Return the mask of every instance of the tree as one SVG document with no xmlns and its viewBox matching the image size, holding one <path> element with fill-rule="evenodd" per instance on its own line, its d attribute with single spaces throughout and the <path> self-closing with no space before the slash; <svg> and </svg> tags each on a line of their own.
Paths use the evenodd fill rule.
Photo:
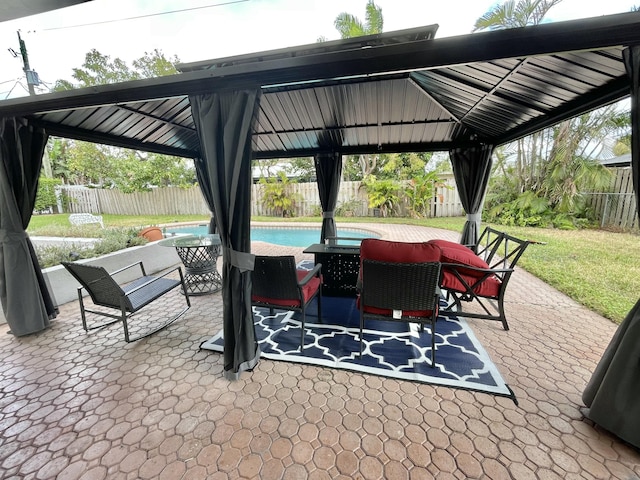
<svg viewBox="0 0 640 480">
<path fill-rule="evenodd" d="M 194 185 L 196 181 L 195 170 L 192 162 L 184 159 L 180 159 L 166 155 L 128 150 L 123 150 L 116 163 L 112 177 L 113 186 L 126 193 L 149 190 L 153 187 L 177 187 L 186 188 Z"/>
<path fill-rule="evenodd" d="M 72 76 L 77 83 L 61 79 L 56 81 L 52 91 L 60 91 L 105 84 L 109 84 L 168 75 L 177 74 L 178 72 L 174 65 L 180 62 L 177 56 L 168 59 L 158 48 L 151 53 L 145 52 L 144 56 L 132 61 L 133 68 L 129 67 L 123 60 L 116 58 L 112 60 L 110 56 L 101 53 L 94 48 L 85 55 L 85 62 L 81 68 L 74 68 Z"/>
<path fill-rule="evenodd" d="M 47 148 L 51 162 L 53 175 L 66 183 L 98 185 L 104 187 L 114 187 L 126 192 L 147 190 L 154 186 L 189 186 L 195 183 L 195 173 L 192 163 L 188 160 L 165 155 L 139 152 L 85 142 L 55 138 L 49 140 Z M 93 49 L 86 54 L 84 63 L 81 68 L 72 69 L 74 82 L 67 80 L 57 80 L 54 90 L 66 90 L 104 84 L 176 74 L 175 64 L 179 63 L 178 57 L 167 58 L 160 50 L 155 50 L 133 61 L 131 67 L 119 58 L 114 59 Z"/>
<path fill-rule="evenodd" d="M 608 171 L 593 159 L 595 154 L 602 149 L 610 135 L 624 130 L 625 117 L 628 125 L 628 115 L 614 106 L 610 106 L 563 122 L 554 127 L 533 134 L 496 150 L 493 176 L 485 203 L 488 220 L 520 225 L 545 225 L 552 224 L 566 226 L 577 222 L 573 219 L 586 216 L 585 203 L 581 192 L 602 188 L 609 180 Z M 540 23 L 552 7 L 562 0 L 509 0 L 503 4 L 495 6 L 476 21 L 474 30 L 523 27 Z"/>
<path fill-rule="evenodd" d="M 298 179 L 296 180 L 301 183 L 314 181 L 316 176 L 314 161 L 311 157 L 297 157 L 289 160 L 288 166 L 286 168 L 287 174 Z"/>
<path fill-rule="evenodd" d="M 51 168 L 52 178 L 57 178 L 61 180 L 63 184 L 68 184 L 71 173 L 68 167 L 68 151 L 70 140 L 53 137 L 49 139 L 46 148 Z"/>
<path fill-rule="evenodd" d="M 560 3 L 563 0 L 520 0 L 516 2 L 515 0 L 509 0 L 502 4 L 496 4 L 487 12 L 475 21 L 473 32 L 486 29 L 491 30 L 522 27 L 539 24 L 552 7 Z"/>
<path fill-rule="evenodd" d="M 79 185 L 86 185 L 88 184 L 107 187 L 114 186 L 114 176 L 116 157 L 119 149 L 112 147 L 87 142 L 73 141 L 69 143 L 67 166 L 70 172 L 68 180 L 72 183 Z"/>
<path fill-rule="evenodd" d="M 383 29 L 383 20 L 382 9 L 375 4 L 373 0 L 368 0 L 365 12 L 365 21 L 363 22 L 354 15 L 344 12 L 339 14 L 333 23 L 343 39 L 366 35 L 382 33 Z"/>
</svg>

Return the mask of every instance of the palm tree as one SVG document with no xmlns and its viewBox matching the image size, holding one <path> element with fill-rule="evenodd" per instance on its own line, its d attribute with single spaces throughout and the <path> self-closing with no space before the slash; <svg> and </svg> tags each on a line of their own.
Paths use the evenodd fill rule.
<svg viewBox="0 0 640 480">
<path fill-rule="evenodd" d="M 343 39 L 372 34 L 382 33 L 383 29 L 383 22 L 382 9 L 375 4 L 373 0 L 368 0 L 366 7 L 365 19 L 364 23 L 354 15 L 344 12 L 339 14 L 333 23 Z"/>
<path fill-rule="evenodd" d="M 509 0 L 501 5 L 498 4 L 494 6 L 482 16 L 476 20 L 473 31 L 485 30 L 486 29 L 491 30 L 522 27 L 539 24 L 551 8 L 563 0 L 520 0 L 517 2 L 514 0 Z"/>
</svg>

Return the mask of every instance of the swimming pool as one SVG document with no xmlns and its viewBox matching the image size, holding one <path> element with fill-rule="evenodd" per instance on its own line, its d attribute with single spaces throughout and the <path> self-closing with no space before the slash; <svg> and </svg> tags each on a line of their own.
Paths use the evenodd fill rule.
<svg viewBox="0 0 640 480">
<path fill-rule="evenodd" d="M 320 241 L 320 228 L 302 227 L 298 228 L 264 227 L 251 227 L 251 241 L 260 241 L 284 246 L 305 247 Z M 203 235 L 207 233 L 207 225 L 193 225 L 181 227 L 166 228 L 165 233 Z M 380 238 L 376 233 L 359 230 L 347 229 L 339 229 L 338 233 L 340 237 L 347 237 L 360 239 L 369 238 Z M 340 241 L 340 244 L 359 244 L 359 241 Z"/>
</svg>

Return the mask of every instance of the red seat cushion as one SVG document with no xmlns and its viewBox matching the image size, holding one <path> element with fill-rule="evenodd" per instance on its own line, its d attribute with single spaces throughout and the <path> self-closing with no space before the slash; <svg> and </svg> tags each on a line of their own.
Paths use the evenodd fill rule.
<svg viewBox="0 0 640 480">
<path fill-rule="evenodd" d="M 426 242 L 432 244 L 440 246 L 438 247 L 452 248 L 457 249 L 465 251 L 466 250 L 470 250 L 470 248 L 466 246 L 459 243 L 447 240 L 441 239 L 433 239 Z"/>
<path fill-rule="evenodd" d="M 475 254 L 472 250 L 465 246 L 458 243 L 442 240 L 431 240 L 427 243 L 438 245 L 441 250 L 441 262 L 446 263 L 453 263 L 467 265 L 484 269 L 489 269 L 489 265 L 480 257 Z M 482 277 L 485 273 L 480 271 L 469 269 L 459 269 L 460 273 L 474 277 Z"/>
<path fill-rule="evenodd" d="M 385 309 L 369 306 L 365 306 L 364 311 L 371 314 L 377 315 L 392 316 L 392 309 Z M 432 311 L 404 311 L 403 314 L 407 316 L 414 317 L 422 317 L 431 318 Z M 357 299 L 357 308 L 360 308 L 360 296 Z M 438 310 L 436 305 L 436 315 Z"/>
<path fill-rule="evenodd" d="M 252 301 L 255 302 L 275 305 L 285 307 L 295 307 L 300 308 L 302 303 L 297 299 L 275 299 L 253 295 L 252 296 Z M 309 300 L 316 292 L 320 286 L 321 280 L 318 276 L 314 276 L 306 285 L 303 286 L 302 291 L 305 305 Z M 308 270 L 296 270 L 297 276 L 299 282 L 308 274 Z"/>
<path fill-rule="evenodd" d="M 478 277 L 466 275 L 461 272 L 459 272 L 464 280 L 472 289 L 476 295 L 483 297 L 494 298 L 498 298 L 501 285 L 501 281 L 497 276 L 493 275 L 490 276 L 474 286 L 475 283 L 479 281 Z M 450 270 L 444 269 L 441 282 L 441 288 L 463 293 L 467 292 L 467 288 L 462 283 Z"/>
<path fill-rule="evenodd" d="M 385 262 L 410 263 L 429 262 L 436 262 L 440 261 L 441 253 L 439 246 L 425 242 L 403 242 L 389 241 L 377 239 L 365 239 L 361 242 L 360 255 L 361 259 L 367 259 Z"/>
</svg>

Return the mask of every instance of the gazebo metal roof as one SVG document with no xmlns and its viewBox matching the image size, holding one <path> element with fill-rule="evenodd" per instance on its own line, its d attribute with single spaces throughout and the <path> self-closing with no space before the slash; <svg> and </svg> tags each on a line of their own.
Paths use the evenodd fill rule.
<svg viewBox="0 0 640 480">
<path fill-rule="evenodd" d="M 31 0 L 27 1 L 23 0 L 3 0 L 0 4 L 0 22 L 2 22 L 59 9 L 90 1 L 92 0 Z"/>
<path fill-rule="evenodd" d="M 181 65 L 179 75 L 95 87 L 10 100 L 0 102 L 0 116 L 28 116 L 54 135 L 186 157 L 199 157 L 200 144 L 191 114 L 189 95 L 258 85 L 263 91 L 254 138 L 256 158 L 306 156 L 334 150 L 345 154 L 445 150 L 479 141 L 498 146 L 597 107 L 622 99 L 629 94 L 629 82 L 622 58 L 623 48 L 640 42 L 640 12 L 622 14 L 436 39 L 437 24 L 420 28 Z"/>
</svg>

